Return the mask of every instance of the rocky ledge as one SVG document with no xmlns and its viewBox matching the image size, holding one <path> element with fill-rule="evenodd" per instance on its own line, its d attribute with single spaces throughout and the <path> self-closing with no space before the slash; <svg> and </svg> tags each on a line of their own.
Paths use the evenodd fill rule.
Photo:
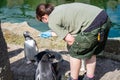
<svg viewBox="0 0 120 80">
<path fill-rule="evenodd" d="M 119 80 L 120 78 L 120 52 L 120 43 L 119 39 L 108 39 L 105 49 L 105 54 L 99 57 L 97 57 L 97 64 L 95 72 L 96 78 L 98 80 Z M 39 31 L 32 28 L 25 22 L 21 23 L 11 23 L 7 22 L 9 23 L 1 23 L 3 32 L 5 35 L 5 32 L 3 31 L 7 30 L 11 31 L 11 32 L 22 36 L 23 32 L 27 30 L 28 31 L 30 31 L 33 35 L 34 39 L 36 40 L 39 45 L 40 52 L 41 51 L 47 49 L 53 50 L 60 53 L 62 56 L 64 61 L 62 62 L 62 66 L 61 70 L 64 76 L 66 72 L 70 70 L 69 65 L 69 53 L 68 55 L 67 51 L 65 47 L 67 46 L 59 44 L 63 41 L 56 39 L 55 40 L 51 38 L 49 40 L 43 39 L 37 37 L 35 36 L 39 34 Z M 24 49 L 23 45 L 20 45 L 7 43 L 8 47 L 9 59 L 10 59 L 11 69 L 13 73 L 14 79 L 15 80 L 34 80 L 34 76 L 35 72 L 37 66 L 33 64 L 31 64 L 27 65 L 25 61 L 24 50 Z M 60 46 L 55 46 L 58 45 Z"/>
</svg>

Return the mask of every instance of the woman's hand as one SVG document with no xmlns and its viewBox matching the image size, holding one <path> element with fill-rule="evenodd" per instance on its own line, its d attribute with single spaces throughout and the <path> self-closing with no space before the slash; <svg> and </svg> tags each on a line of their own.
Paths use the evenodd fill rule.
<svg viewBox="0 0 120 80">
<path fill-rule="evenodd" d="M 75 39 L 71 34 L 67 34 L 65 38 L 64 39 L 67 43 L 68 45 L 72 45 L 73 44 Z"/>
<path fill-rule="evenodd" d="M 52 33 L 51 31 L 52 36 L 57 36 L 57 34 L 56 33 L 52 31 Z"/>
</svg>

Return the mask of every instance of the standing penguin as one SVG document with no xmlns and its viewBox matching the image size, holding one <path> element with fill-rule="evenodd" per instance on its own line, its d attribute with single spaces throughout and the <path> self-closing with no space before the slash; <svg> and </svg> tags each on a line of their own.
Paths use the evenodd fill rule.
<svg viewBox="0 0 120 80">
<path fill-rule="evenodd" d="M 30 32 L 29 31 L 25 31 L 23 34 L 23 35 L 25 39 L 24 45 L 24 49 L 25 57 L 27 61 L 26 63 L 28 64 L 32 62 L 33 61 L 35 61 L 35 56 L 38 52 L 38 49 L 36 41 L 30 36 Z"/>
</svg>

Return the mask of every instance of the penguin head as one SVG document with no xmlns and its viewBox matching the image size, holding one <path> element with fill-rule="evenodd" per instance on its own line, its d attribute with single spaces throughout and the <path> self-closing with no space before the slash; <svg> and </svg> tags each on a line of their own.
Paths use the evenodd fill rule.
<svg viewBox="0 0 120 80">
<path fill-rule="evenodd" d="M 25 39 L 26 40 L 34 39 L 30 36 L 30 32 L 29 31 L 25 31 L 24 33 L 23 31 L 23 35 Z"/>
</svg>

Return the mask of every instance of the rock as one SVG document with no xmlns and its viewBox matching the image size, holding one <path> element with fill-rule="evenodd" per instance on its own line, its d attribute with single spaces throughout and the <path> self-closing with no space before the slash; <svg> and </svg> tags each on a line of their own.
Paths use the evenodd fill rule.
<svg viewBox="0 0 120 80">
<path fill-rule="evenodd" d="M 39 31 L 31 27 L 26 23 L 28 22 L 16 23 L 12 23 L 9 22 L 5 23 L 1 23 L 1 25 L 3 30 L 6 29 L 13 32 L 14 33 L 19 35 L 23 35 L 24 30 L 25 31 L 29 31 L 35 38 L 39 33 Z"/>
<path fill-rule="evenodd" d="M 110 57 L 117 56 L 113 59 L 118 58 L 120 59 L 119 55 L 120 49 L 120 45 L 118 40 L 108 40 L 106 45 L 105 50 L 106 51 L 104 56 L 108 57 L 106 58 L 102 57 L 97 57 L 97 62 L 96 71 L 95 69 L 96 80 L 119 80 L 120 78 L 120 62 L 110 59 Z M 7 22 L 9 23 L 1 23 L 3 31 L 5 29 L 6 29 L 10 31 L 14 32 L 14 33 L 22 36 L 23 32 L 27 30 L 31 32 L 39 44 L 40 51 L 47 49 L 50 49 L 55 51 L 60 52 L 64 60 L 62 63 L 62 70 L 61 70 L 63 73 L 64 74 L 70 70 L 69 63 L 69 54 L 68 54 L 66 49 L 65 46 L 60 45 L 58 44 L 62 42 L 59 40 L 55 40 L 51 38 L 47 40 L 46 39 L 36 38 L 36 35 L 40 34 L 38 33 L 40 32 L 30 27 L 29 26 L 26 22 L 20 23 L 11 23 Z M 14 76 L 14 80 L 34 80 L 34 76 L 36 68 L 37 67 L 33 64 L 31 64 L 27 65 L 25 60 L 24 51 L 24 47 L 20 45 L 12 44 L 7 44 L 9 48 L 8 47 L 8 52 L 11 65 L 11 69 L 13 72 Z M 44 42 L 47 42 L 45 45 Z M 60 46 L 57 46 L 58 45 Z"/>
</svg>

